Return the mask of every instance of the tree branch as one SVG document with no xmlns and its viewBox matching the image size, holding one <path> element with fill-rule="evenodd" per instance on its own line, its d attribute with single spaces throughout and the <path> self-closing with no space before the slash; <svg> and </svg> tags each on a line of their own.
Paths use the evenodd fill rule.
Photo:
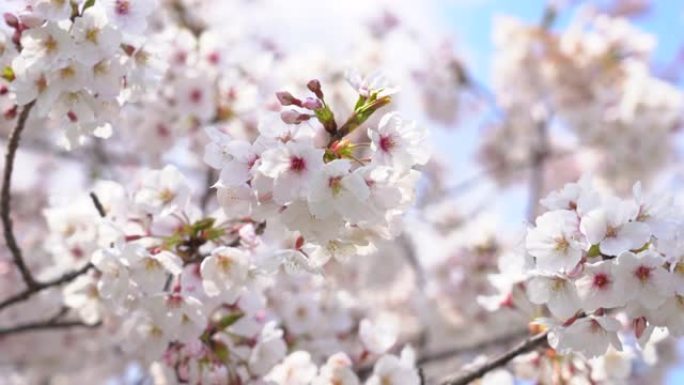
<svg viewBox="0 0 684 385">
<path fill-rule="evenodd" d="M 539 202 L 544 191 L 545 183 L 545 175 L 547 161 L 550 155 L 548 134 L 547 119 L 541 119 L 537 124 L 537 140 L 534 146 L 530 149 L 531 155 L 531 170 L 529 194 L 529 198 L 527 210 L 527 218 L 528 222 L 533 223 L 538 214 Z"/>
<path fill-rule="evenodd" d="M 28 299 L 37 293 L 43 290 L 61 285 L 72 281 L 79 276 L 84 274 L 94 267 L 90 262 L 80 269 L 72 272 L 67 273 L 55 279 L 40 283 L 35 283 L 33 287 L 28 288 L 8 298 L 0 303 L 0 310 L 1 310 L 14 304 Z"/>
<path fill-rule="evenodd" d="M 547 341 L 548 331 L 536 335 L 527 339 L 512 349 L 495 358 L 484 363 L 473 369 L 465 370 L 460 374 L 444 380 L 440 385 L 466 385 L 473 381 L 478 379 L 493 370 L 501 367 L 507 364 L 516 357 L 534 350 L 538 347 L 543 346 Z"/>
<path fill-rule="evenodd" d="M 186 8 L 182 1 L 178 0 L 175 0 L 170 3 L 171 9 L 175 14 L 180 26 L 187 28 L 195 37 L 199 37 L 206 28 L 206 26 L 199 20 L 193 17 Z"/>
<path fill-rule="evenodd" d="M 90 197 L 98 213 L 102 218 L 106 217 L 106 211 L 103 206 L 101 202 L 97 196 L 94 192 L 90 192 Z"/>
<path fill-rule="evenodd" d="M 94 268 L 93 263 L 88 263 L 80 269 L 66 273 L 59 277 L 42 283 L 36 283 L 33 289 L 30 288 L 2 302 L 0 302 L 0 310 L 17 302 L 27 299 L 38 292 L 49 288 L 59 286 L 70 282 Z M 90 196 L 96 209 L 101 217 L 106 217 L 106 212 L 97 195 L 91 191 Z"/>
<path fill-rule="evenodd" d="M 443 350 L 430 352 L 420 355 L 417 360 L 417 365 L 426 365 L 454 357 L 462 354 L 479 352 L 487 348 L 508 345 L 517 340 L 529 335 L 529 330 L 526 328 L 485 340 L 466 346 L 460 346 Z"/>
<path fill-rule="evenodd" d="M 95 328 L 100 326 L 100 322 L 93 324 L 87 324 L 80 321 L 58 321 L 62 314 L 45 321 L 39 321 L 26 323 L 6 328 L 0 328 L 0 337 L 6 336 L 10 334 L 18 334 L 32 331 L 62 329 L 81 328 Z"/>
<path fill-rule="evenodd" d="M 205 180 L 205 187 L 206 189 L 200 200 L 200 206 L 204 213 L 208 206 L 212 196 L 215 194 L 215 189 L 211 186 L 213 186 L 217 178 L 216 172 L 210 166 L 207 170 Z"/>
<path fill-rule="evenodd" d="M 25 262 L 20 248 L 14 234 L 11 216 L 11 195 L 10 193 L 12 176 L 16 154 L 18 149 L 22 131 L 23 131 L 30 112 L 35 102 L 31 102 L 24 107 L 18 119 L 15 127 L 10 134 L 5 155 L 5 165 L 3 177 L 2 188 L 0 195 L 0 216 L 2 220 L 5 241 L 12 255 L 14 263 L 18 269 L 25 283 L 29 289 L 34 288 L 37 284 Z"/>
</svg>

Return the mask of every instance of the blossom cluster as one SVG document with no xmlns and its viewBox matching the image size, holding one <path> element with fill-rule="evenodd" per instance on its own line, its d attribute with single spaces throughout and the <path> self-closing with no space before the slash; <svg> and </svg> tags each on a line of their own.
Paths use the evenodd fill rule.
<svg viewBox="0 0 684 385">
<path fill-rule="evenodd" d="M 106 137 L 110 135 L 121 104 L 132 97 L 139 89 L 157 81 L 164 69 L 156 65 L 149 48 L 145 46 L 148 17 L 156 7 L 156 1 L 105 0 L 101 1 L 65 1 L 31 0 L 15 14 L 7 13 L 4 20 L 13 31 L 11 40 L 4 36 L 2 57 L 4 77 L 11 82 L 10 89 L 17 107 L 35 103 L 35 117 L 43 119 L 64 130 L 64 146 L 70 148 L 79 145 L 87 135 L 93 134 L 100 137 Z"/>
<path fill-rule="evenodd" d="M 379 237 L 389 238 L 397 232 L 396 221 L 413 199 L 418 173 L 413 167 L 426 163 L 425 131 L 414 123 L 405 121 L 397 112 L 386 113 L 375 127 L 368 128 L 365 139 L 353 132 L 377 110 L 388 104 L 394 91 L 381 76 L 365 77 L 353 72 L 347 78 L 359 95 L 354 111 L 343 123 L 338 123 L 331 108 L 327 105 L 320 83 L 314 80 L 307 84 L 313 95 L 301 101 L 285 91 L 278 94 L 279 102 L 288 108 L 281 113 L 280 119 L 262 120 L 259 126 L 259 136 L 252 142 L 236 139 L 214 127 L 207 130 L 213 141 L 206 147 L 205 162 L 221 171 L 217 186 L 219 203 L 229 218 L 251 217 L 282 229 L 291 244 L 284 256 L 294 267 L 309 269 L 318 269 L 332 258 L 343 262 Z"/>
<path fill-rule="evenodd" d="M 632 197 L 624 199 L 608 194 L 601 194 L 589 179 L 583 179 L 551 194 L 541 202 L 549 210 L 536 219 L 535 226 L 528 230 L 525 245 L 531 259 L 526 290 L 532 303 L 546 306 L 551 318 L 543 322 L 551 329 L 549 341 L 554 348 L 561 352 L 579 352 L 591 357 L 604 355 L 610 346 L 620 351 L 622 344 L 617 336 L 623 325 L 615 318 L 625 316 L 637 339 L 648 341 L 655 327 L 663 327 L 672 335 L 679 335 L 683 332 L 680 314 L 682 303 L 681 270 L 681 225 L 680 214 L 668 196 L 646 195 L 638 182 L 634 187 Z"/>
<path fill-rule="evenodd" d="M 50 251 L 63 270 L 90 260 L 97 272 L 80 276 L 64 288 L 64 304 L 88 324 L 104 324 L 103 338 L 114 334 L 127 355 L 152 364 L 151 372 L 158 382 L 174 379 L 191 383 L 202 383 L 227 378 L 240 378 L 240 382 L 267 380 L 279 384 L 360 383 L 355 367 L 376 362 L 373 374 L 366 380 L 367 384 L 381 383 L 414 384 L 418 383 L 412 350 L 407 347 L 400 358 L 387 353 L 397 343 L 397 329 L 380 322 L 352 315 L 357 311 L 348 299 L 334 296 L 324 302 L 314 290 L 320 290 L 323 278 L 303 272 L 291 279 L 278 273 L 282 254 L 264 242 L 262 225 L 245 219 L 231 220 L 220 214 L 202 219 L 192 199 L 189 184 L 176 168 L 168 168 L 144 172 L 133 190 L 129 190 L 114 182 L 100 182 L 92 189 L 106 215 L 100 219 L 88 196 L 45 211 L 52 238 L 61 239 Z M 303 291 L 287 289 L 311 279 L 320 283 Z M 296 341 L 300 351 L 287 347 Z M 319 367 L 316 362 L 328 362 Z M 279 306 L 268 305 L 271 300 Z"/>
<path fill-rule="evenodd" d="M 414 384 L 418 382 L 410 348 L 400 358 L 387 354 L 397 341 L 397 327 L 355 315 L 358 310 L 345 298 L 313 291 L 321 284 L 305 291 L 288 289 L 290 284 L 278 274 L 281 270 L 297 275 L 296 282 L 307 278 L 298 275 L 318 272 L 333 255 L 339 262 L 358 253 L 378 236 L 390 237 L 400 215 L 412 200 L 417 171 L 412 168 L 425 162 L 424 132 L 390 112 L 366 132 L 369 142 L 355 143 L 350 139 L 374 112 L 389 103 L 392 90 L 381 77 L 369 78 L 349 75 L 359 95 L 355 112 L 339 129 L 316 81 L 309 84 L 316 97 L 301 101 L 284 92 L 277 95 L 283 104 L 297 106 L 284 111 L 278 119 L 262 123 L 259 137 L 252 143 L 231 137 L 215 128 L 206 130 L 213 140 L 207 147 L 205 159 L 209 165 L 222 168 L 217 186 L 220 211 L 207 215 L 193 199 L 191 184 L 174 166 L 142 172 L 130 188 L 104 181 L 94 185 L 92 194 L 45 210 L 49 231 L 49 251 L 61 272 L 90 263 L 95 268 L 64 287 L 64 305 L 88 325 L 103 325 L 119 342 L 128 355 L 149 363 L 156 375 L 193 383 L 226 376 L 239 377 L 242 383 L 265 378 L 280 384 L 332 382 L 338 376 L 351 385 L 360 381 L 352 367 L 377 362 L 368 383 L 383 382 Z M 307 351 L 291 351 L 287 345 L 295 342 Z M 316 362 L 327 361 L 319 370 Z M 294 371 L 301 379 L 290 378 Z"/>
<path fill-rule="evenodd" d="M 546 26 L 529 25 L 510 17 L 503 17 L 497 20 L 494 36 L 497 54 L 493 71 L 496 99 L 504 117 L 491 127 L 483 147 L 481 160 L 499 172 L 493 176 L 503 183 L 510 182 L 519 166 L 534 162 L 535 151 L 546 151 L 546 157 L 551 153 L 566 152 L 573 147 L 568 140 L 561 141 L 559 136 L 554 136 L 546 149 L 540 147 L 539 126 L 546 126 L 546 132 L 559 125 L 567 129 L 575 135 L 583 150 L 581 162 L 626 190 L 635 179 L 645 180 L 669 160 L 673 148 L 668 137 L 680 123 L 684 100 L 681 91 L 652 72 L 649 64 L 655 44 L 653 37 L 631 25 L 626 19 L 581 9 L 564 32 L 556 32 Z M 650 127 L 649 135 L 643 136 L 642 127 Z"/>
</svg>

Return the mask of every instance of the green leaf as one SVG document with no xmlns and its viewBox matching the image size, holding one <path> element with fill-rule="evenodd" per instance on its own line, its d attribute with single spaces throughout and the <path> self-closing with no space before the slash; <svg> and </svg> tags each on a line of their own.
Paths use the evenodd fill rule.
<svg viewBox="0 0 684 385">
<path fill-rule="evenodd" d="M 84 4 L 82 11 L 82 13 L 89 8 L 95 5 L 95 0 L 87 0 Z"/>
<path fill-rule="evenodd" d="M 2 70 L 0 77 L 10 82 L 11 82 L 16 78 L 15 74 L 13 70 L 10 66 L 5 66 Z"/>
<path fill-rule="evenodd" d="M 591 258 L 597 257 L 601 255 L 600 249 L 598 244 L 591 246 L 587 254 L 588 257 Z"/>
<path fill-rule="evenodd" d="M 232 325 L 239 320 L 244 316 L 244 313 L 238 312 L 236 313 L 232 313 L 221 318 L 218 323 L 218 328 L 219 330 L 223 330 L 227 328 Z"/>
<path fill-rule="evenodd" d="M 230 352 L 227 346 L 222 343 L 215 343 L 213 350 L 216 355 L 220 360 L 220 361 L 225 363 L 229 362 Z"/>
<path fill-rule="evenodd" d="M 191 228 L 190 230 L 191 234 L 196 235 L 202 231 L 207 230 L 213 227 L 215 220 L 214 218 L 205 218 L 194 223 Z"/>
</svg>

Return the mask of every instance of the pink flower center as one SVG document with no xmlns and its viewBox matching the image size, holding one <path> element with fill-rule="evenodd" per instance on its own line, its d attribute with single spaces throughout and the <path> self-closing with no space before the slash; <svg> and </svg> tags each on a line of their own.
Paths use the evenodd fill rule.
<svg viewBox="0 0 684 385">
<path fill-rule="evenodd" d="M 342 188 L 342 184 L 341 183 L 342 177 L 338 176 L 334 177 L 330 177 L 329 179 L 329 183 L 328 184 L 334 195 L 336 195 L 340 192 Z"/>
<path fill-rule="evenodd" d="M 190 100 L 191 102 L 196 104 L 200 102 L 202 100 L 203 94 L 202 90 L 198 89 L 193 89 L 190 94 Z"/>
<path fill-rule="evenodd" d="M 248 169 L 252 169 L 255 164 L 259 159 L 259 156 L 257 155 L 253 155 L 255 156 L 250 157 L 247 163 Z"/>
<path fill-rule="evenodd" d="M 395 145 L 395 143 L 391 136 L 381 136 L 380 138 L 379 145 L 380 149 L 385 152 L 389 152 Z"/>
<path fill-rule="evenodd" d="M 130 4 L 129 0 L 116 0 L 115 5 L 115 12 L 119 15 L 124 16 L 129 14 L 130 12 Z"/>
<path fill-rule="evenodd" d="M 301 172 L 306 169 L 306 163 L 304 159 L 300 157 L 295 156 L 290 159 L 290 169 L 293 171 L 297 172 Z"/>
<path fill-rule="evenodd" d="M 209 54 L 207 58 L 210 64 L 216 65 L 219 63 L 220 59 L 220 54 L 217 52 L 213 52 Z"/>
<path fill-rule="evenodd" d="M 178 308 L 182 305 L 183 301 L 183 299 L 180 295 L 174 294 L 170 294 L 169 296 L 168 294 L 166 301 L 166 305 L 170 308 Z"/>
<path fill-rule="evenodd" d="M 164 124 L 163 123 L 159 123 L 156 127 L 157 134 L 161 137 L 169 137 L 170 135 L 170 131 L 168 127 Z"/>
<path fill-rule="evenodd" d="M 646 266 L 641 265 L 637 268 L 634 273 L 637 278 L 642 282 L 646 281 L 650 278 L 651 272 L 652 269 Z"/>
<path fill-rule="evenodd" d="M 599 289 L 603 289 L 610 284 L 610 280 L 607 274 L 601 273 L 599 273 L 594 276 L 593 281 L 593 286 Z"/>
</svg>

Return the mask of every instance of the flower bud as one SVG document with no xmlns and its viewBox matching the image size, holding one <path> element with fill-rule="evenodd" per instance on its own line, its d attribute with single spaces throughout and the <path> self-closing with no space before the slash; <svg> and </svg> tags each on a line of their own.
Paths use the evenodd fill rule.
<svg viewBox="0 0 684 385">
<path fill-rule="evenodd" d="M 10 13 L 4 13 L 3 17 L 4 17 L 5 24 L 11 28 L 15 29 L 19 27 L 19 19 L 14 15 Z"/>
<path fill-rule="evenodd" d="M 316 110 L 322 108 L 323 106 L 322 102 L 318 99 L 307 97 L 304 101 L 302 105 L 305 108 L 311 110 Z"/>
<path fill-rule="evenodd" d="M 305 114 L 300 113 L 295 110 L 286 110 L 281 113 L 281 118 L 285 123 L 290 124 L 298 124 L 308 120 L 311 118 L 311 115 Z"/>
<path fill-rule="evenodd" d="M 317 98 L 321 99 L 325 98 L 321 89 L 321 85 L 319 81 L 315 79 L 313 79 L 307 83 L 307 88 L 316 95 Z"/>
<path fill-rule="evenodd" d="M 283 106 L 288 106 L 292 105 L 301 106 L 302 102 L 298 99 L 291 95 L 289 92 L 285 91 L 279 91 L 281 92 L 276 92 L 276 96 L 278 99 L 279 103 Z"/>
</svg>

